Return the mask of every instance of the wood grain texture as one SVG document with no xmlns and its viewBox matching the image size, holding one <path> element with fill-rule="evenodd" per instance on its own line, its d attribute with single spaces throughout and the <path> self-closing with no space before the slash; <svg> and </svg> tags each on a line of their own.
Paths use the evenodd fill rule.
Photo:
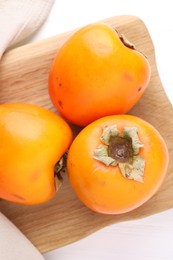
<svg viewBox="0 0 173 260">
<path fill-rule="evenodd" d="M 121 33 L 125 34 L 130 41 L 134 43 L 137 49 L 147 56 L 152 68 L 152 77 L 148 88 L 145 94 L 133 109 L 129 113 L 140 117 L 148 121 L 160 131 L 167 144 L 171 158 L 167 176 L 162 186 L 155 196 L 142 206 L 135 210 L 129 213 L 120 215 L 104 215 L 95 213 L 86 208 L 76 197 L 68 182 L 66 174 L 64 176 L 64 182 L 58 194 L 50 201 L 41 205 L 31 206 L 24 206 L 4 201 L 0 201 L 0 208 L 3 213 L 13 221 L 16 225 L 33 243 L 41 252 L 45 252 L 66 245 L 82 238 L 104 227 L 113 223 L 141 218 L 166 210 L 173 207 L 173 115 L 173 109 L 165 93 L 160 80 L 155 61 L 154 48 L 152 41 L 144 23 L 139 18 L 128 16 L 121 16 L 107 19 L 103 21 L 114 27 Z M 8 52 L 4 55 L 0 65 L 0 103 L 22 102 L 33 103 L 55 111 L 48 95 L 47 87 L 49 70 L 56 53 L 61 46 L 73 32 L 70 32 L 42 41 L 17 48 Z M 74 132 L 80 130 L 73 127 Z"/>
</svg>

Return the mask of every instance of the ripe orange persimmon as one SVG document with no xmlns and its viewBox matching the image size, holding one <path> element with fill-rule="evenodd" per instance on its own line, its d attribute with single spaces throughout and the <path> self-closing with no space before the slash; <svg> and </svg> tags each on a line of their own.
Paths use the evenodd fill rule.
<svg viewBox="0 0 173 260">
<path fill-rule="evenodd" d="M 63 119 L 52 112 L 34 105 L 24 104 L 5 104 L 0 106 L 0 198 L 14 202 L 24 204 L 35 204 L 44 202 L 52 198 L 55 194 L 61 181 L 54 175 L 54 169 L 56 164 L 62 157 L 72 142 L 72 133 L 70 128 L 66 122 Z"/>
<path fill-rule="evenodd" d="M 117 115 L 100 118 L 83 129 L 75 139 L 69 150 L 67 162 L 67 171 L 70 182 L 79 199 L 88 207 L 94 211 L 107 214 L 118 214 L 130 211 L 140 206 L 152 197 L 160 187 L 166 175 L 168 163 L 168 151 L 165 142 L 157 130 L 151 125 L 145 121 L 137 117 L 128 115 Z"/>
<path fill-rule="evenodd" d="M 72 35 L 60 49 L 57 54 L 51 68 L 49 79 L 49 90 L 50 96 L 55 106 L 66 119 L 75 124 L 84 126 L 101 117 L 114 114 L 123 114 L 130 110 L 142 96 L 149 82 L 150 76 L 150 65 L 146 57 L 135 49 L 123 36 L 119 36 L 117 32 L 111 27 L 103 23 L 95 23 L 82 28 Z"/>
</svg>

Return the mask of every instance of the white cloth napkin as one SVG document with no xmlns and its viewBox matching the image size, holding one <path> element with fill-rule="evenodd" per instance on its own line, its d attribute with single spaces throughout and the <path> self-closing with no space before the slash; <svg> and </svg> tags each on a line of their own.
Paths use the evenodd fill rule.
<svg viewBox="0 0 173 260">
<path fill-rule="evenodd" d="M 54 2 L 54 0 L 0 0 L 0 58 L 7 47 L 11 47 L 12 45 L 17 43 L 24 39 L 30 35 L 39 28 L 44 21 L 47 17 L 49 13 Z"/>
<path fill-rule="evenodd" d="M 21 41 L 30 35 L 38 29 L 47 17 L 49 13 L 54 2 L 54 0 L 0 0 L 0 59 L 6 49 L 17 43 Z M 44 258 L 40 253 L 28 239 L 22 234 L 18 228 L 1 213 L 0 214 L 0 260 L 43 260 Z"/>
<path fill-rule="evenodd" d="M 25 236 L 21 233 L 19 229 L 1 213 L 0 214 L 0 260 L 42 260 L 44 259 L 42 255 L 40 253 Z"/>
</svg>

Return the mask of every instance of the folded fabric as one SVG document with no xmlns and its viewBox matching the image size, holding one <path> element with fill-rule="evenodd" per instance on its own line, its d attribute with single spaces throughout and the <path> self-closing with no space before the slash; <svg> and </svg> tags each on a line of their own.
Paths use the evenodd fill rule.
<svg viewBox="0 0 173 260">
<path fill-rule="evenodd" d="M 45 20 L 49 13 L 54 2 L 54 0 L 0 0 L 0 59 L 3 54 L 7 48 L 23 40 L 29 36 L 38 29 Z M 44 258 L 40 253 L 24 235 L 20 231 L 18 228 L 1 213 L 0 214 L 0 260 L 43 260 Z"/>
<path fill-rule="evenodd" d="M 30 35 L 38 29 L 45 20 L 49 13 L 54 2 L 54 0 L 0 0 L 0 58 L 7 47 L 9 47 L 21 41 Z"/>
<path fill-rule="evenodd" d="M 0 259 L 3 260 L 42 260 L 44 259 L 42 255 L 39 252 L 26 237 L 20 231 L 16 226 L 1 213 L 0 214 Z"/>
</svg>

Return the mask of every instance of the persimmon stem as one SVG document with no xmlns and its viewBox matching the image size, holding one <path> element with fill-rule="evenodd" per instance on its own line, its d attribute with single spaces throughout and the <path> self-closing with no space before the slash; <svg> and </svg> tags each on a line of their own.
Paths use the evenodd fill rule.
<svg viewBox="0 0 173 260">
<path fill-rule="evenodd" d="M 134 50 L 136 49 L 134 44 L 128 40 L 124 34 L 121 34 L 119 37 L 123 44 L 127 47 Z"/>
<path fill-rule="evenodd" d="M 126 138 L 119 136 L 111 136 L 109 142 L 108 152 L 109 156 L 113 158 L 119 163 L 123 162 L 127 162 L 132 156 L 133 151 L 132 148 L 132 140 L 130 138 Z"/>
</svg>

